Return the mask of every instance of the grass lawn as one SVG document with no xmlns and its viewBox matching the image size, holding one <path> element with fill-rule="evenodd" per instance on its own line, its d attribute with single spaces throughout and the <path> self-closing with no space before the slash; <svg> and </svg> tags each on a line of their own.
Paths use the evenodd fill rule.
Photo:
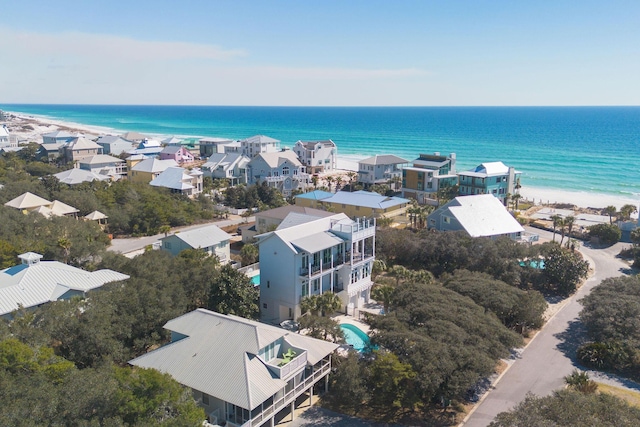
<svg viewBox="0 0 640 427">
<path fill-rule="evenodd" d="M 628 402 L 632 406 L 640 408 L 640 392 L 625 389 L 601 383 L 597 383 L 599 392 L 608 393 L 620 398 Z"/>
</svg>

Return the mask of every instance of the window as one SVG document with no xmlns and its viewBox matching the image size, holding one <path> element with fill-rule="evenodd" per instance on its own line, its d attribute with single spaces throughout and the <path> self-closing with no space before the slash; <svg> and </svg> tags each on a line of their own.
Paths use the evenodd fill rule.
<svg viewBox="0 0 640 427">
<path fill-rule="evenodd" d="M 319 292 L 320 288 L 320 280 L 318 279 L 314 279 L 312 282 L 313 288 L 313 292 Z"/>
<path fill-rule="evenodd" d="M 443 216 L 443 222 L 449 224 L 451 221 L 450 217 L 446 216 Z"/>
<path fill-rule="evenodd" d="M 263 303 L 263 308 L 265 309 L 269 308 L 268 307 L 267 303 Z"/>
<path fill-rule="evenodd" d="M 302 284 L 301 293 L 302 297 L 308 296 L 308 284 L 309 283 L 305 282 Z"/>
<path fill-rule="evenodd" d="M 282 168 L 282 174 L 285 175 L 289 175 L 290 171 L 289 167 L 286 166 Z"/>
<path fill-rule="evenodd" d="M 208 406 L 210 403 L 209 399 L 209 395 L 205 393 L 202 393 L 202 402 L 203 404 Z"/>
<path fill-rule="evenodd" d="M 167 241 L 164 242 L 164 247 L 167 249 L 171 249 L 171 243 Z"/>
</svg>

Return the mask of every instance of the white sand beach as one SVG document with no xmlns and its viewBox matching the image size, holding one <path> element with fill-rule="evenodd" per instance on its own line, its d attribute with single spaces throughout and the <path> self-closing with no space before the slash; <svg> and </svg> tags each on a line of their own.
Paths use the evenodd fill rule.
<svg viewBox="0 0 640 427">
<path fill-rule="evenodd" d="M 107 128 L 32 116 L 20 113 L 4 112 L 10 116 L 7 125 L 11 133 L 17 135 L 19 140 L 26 142 L 32 141 L 37 142 L 42 142 L 42 134 L 59 130 L 66 130 L 73 133 L 96 135 L 108 134 L 112 135 L 121 134 L 118 130 Z M 626 204 L 632 204 L 638 206 L 640 202 L 640 196 L 633 198 L 599 193 L 575 192 L 553 189 L 529 187 L 525 186 L 520 190 L 523 197 L 538 204 L 570 203 L 582 208 L 602 208 L 611 205 L 619 208 Z M 339 156 L 337 164 L 339 170 L 324 175 L 340 175 L 344 177 L 349 173 L 358 170 L 358 158 L 353 156 Z"/>
</svg>

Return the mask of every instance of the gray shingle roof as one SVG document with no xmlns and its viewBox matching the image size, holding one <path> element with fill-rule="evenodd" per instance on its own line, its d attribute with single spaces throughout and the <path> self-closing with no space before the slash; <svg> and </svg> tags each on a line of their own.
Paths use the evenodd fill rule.
<svg viewBox="0 0 640 427">
<path fill-rule="evenodd" d="M 186 338 L 174 342 L 130 361 L 132 365 L 156 369 L 168 373 L 182 384 L 243 408 L 252 410 L 285 386 L 285 381 L 274 377 L 263 361 L 257 356 L 260 349 L 281 338 L 287 341 L 292 346 L 306 350 L 308 363 L 315 364 L 335 350 L 338 346 L 334 344 L 312 338 L 272 326 L 231 315 L 224 315 L 203 309 L 199 309 L 167 322 L 165 328 L 186 336 Z"/>
</svg>

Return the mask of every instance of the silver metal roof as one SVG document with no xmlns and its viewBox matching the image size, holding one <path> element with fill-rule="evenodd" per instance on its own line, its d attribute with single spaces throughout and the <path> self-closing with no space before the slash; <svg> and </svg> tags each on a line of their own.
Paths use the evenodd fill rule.
<svg viewBox="0 0 640 427">
<path fill-rule="evenodd" d="M 177 233 L 172 236 L 183 241 L 194 249 L 210 247 L 221 242 L 230 240 L 231 236 L 219 228 L 215 225 L 209 225 L 203 227 Z M 170 236 L 160 239 L 163 240 L 169 238 Z"/>
<path fill-rule="evenodd" d="M 309 253 L 314 253 L 337 245 L 343 243 L 343 240 L 328 232 L 322 232 L 320 233 L 314 234 L 298 239 L 291 241 L 292 245 Z"/>
<path fill-rule="evenodd" d="M 281 338 L 293 346 L 307 350 L 307 360 L 309 364 L 315 364 L 335 350 L 339 346 L 272 326 L 231 315 L 225 315 L 203 309 L 198 309 L 168 322 L 164 328 L 188 336 L 130 361 L 133 365 L 148 368 L 153 368 L 169 374 L 182 384 L 243 408 L 252 410 L 287 384 L 274 376 L 263 361 L 257 356 L 260 349 Z"/>
</svg>

